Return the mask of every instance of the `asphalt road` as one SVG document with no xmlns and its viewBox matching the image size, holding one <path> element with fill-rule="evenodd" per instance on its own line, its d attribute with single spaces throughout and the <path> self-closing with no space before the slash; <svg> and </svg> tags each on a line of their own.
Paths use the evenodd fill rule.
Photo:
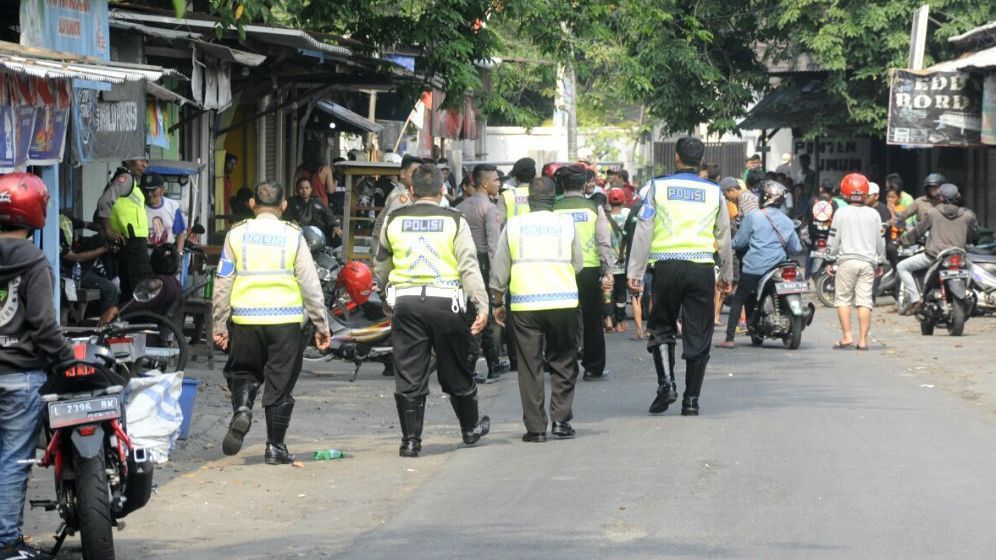
<svg viewBox="0 0 996 560">
<path fill-rule="evenodd" d="M 195 436 L 180 447 L 158 477 L 160 490 L 147 507 L 128 517 L 128 530 L 114 534 L 119 558 L 194 559 L 237 558 L 451 559 L 728 558 L 989 558 L 996 546 L 995 416 L 986 408 L 936 385 L 896 358 L 896 349 L 873 345 L 870 352 L 831 350 L 836 334 L 828 310 L 820 310 L 799 351 L 787 352 L 779 344 L 714 351 L 701 398 L 702 416 L 681 418 L 677 405 L 661 417 L 646 414 L 656 386 L 650 355 L 627 334 L 609 336 L 610 379 L 579 384 L 575 407 L 576 440 L 522 444 L 521 406 L 514 377 L 482 387 L 483 410 L 493 418 L 493 433 L 472 449 L 461 446 L 452 409 L 433 381 L 421 459 L 407 460 L 397 457 L 398 433 L 390 382 L 372 370 L 350 385 L 346 368 L 334 375 L 306 374 L 301 379 L 290 444 L 295 451 L 337 446 L 356 454 L 349 460 L 314 463 L 306 459 L 301 468 L 261 466 L 263 432 L 259 421 L 240 456 L 223 457 L 217 447 L 229 415 L 216 371 L 199 397 Z M 29 529 L 41 542 L 58 521 L 54 513 L 30 512 Z M 916 339 L 915 344 L 936 349 L 942 361 L 957 351 L 947 336 Z M 31 483 L 34 495 L 50 492 L 50 473 L 41 471 Z M 78 538 L 70 540 L 59 558 L 78 558 Z"/>
<path fill-rule="evenodd" d="M 577 439 L 539 444 L 521 444 L 517 391 L 511 382 L 486 408 L 499 421 L 494 434 L 477 449 L 459 449 L 381 528 L 359 537 L 340 557 L 353 560 L 392 558 L 535 558 L 551 559 L 696 557 L 747 558 L 989 558 L 996 543 L 994 422 L 962 400 L 926 386 L 880 352 L 833 351 L 829 315 L 805 333 L 803 348 L 791 353 L 777 346 L 714 352 L 701 399 L 702 416 L 683 418 L 673 409 L 660 418 L 646 414 L 655 386 L 651 363 L 638 342 L 614 342 L 610 346 L 611 379 L 579 385 L 575 409 Z"/>
</svg>

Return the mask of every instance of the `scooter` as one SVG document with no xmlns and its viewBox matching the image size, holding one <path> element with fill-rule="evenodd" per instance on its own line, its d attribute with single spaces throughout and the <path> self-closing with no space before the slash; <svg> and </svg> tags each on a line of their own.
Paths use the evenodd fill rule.
<svg viewBox="0 0 996 560">
<path fill-rule="evenodd" d="M 945 325 L 951 336 L 959 336 L 963 334 L 965 323 L 975 307 L 975 293 L 970 289 L 971 273 L 966 251 L 959 248 L 950 248 L 940 253 L 925 273 L 914 276 L 923 295 L 923 304 L 916 314 L 921 326 L 921 334 L 927 336 L 932 335 L 936 325 Z"/>
<path fill-rule="evenodd" d="M 976 299 L 975 315 L 986 315 L 996 313 L 996 254 L 979 252 L 975 247 L 970 247 L 968 253 L 972 280 L 971 287 Z"/>
<path fill-rule="evenodd" d="M 123 390 L 128 380 L 110 348 L 87 342 L 77 342 L 73 347 L 75 358 L 54 368 L 41 400 L 46 403 L 44 430 L 45 451 L 41 459 L 28 461 L 43 467 L 54 467 L 55 500 L 31 500 L 31 507 L 58 511 L 62 520 L 51 555 L 56 555 L 68 535 L 80 533 L 83 559 L 88 560 L 114 560 L 113 527 L 123 528 L 122 518 L 145 505 L 152 495 L 154 463 L 145 450 L 134 446 L 128 436 L 123 411 Z"/>
<path fill-rule="evenodd" d="M 787 261 L 775 267 L 762 278 L 758 286 L 756 307 L 748 322 L 747 329 L 752 342 L 756 346 L 760 346 L 766 338 L 781 339 L 787 349 L 794 350 L 799 348 L 803 329 L 811 324 L 815 311 L 815 306 L 811 303 L 803 305 L 802 295 L 809 292 L 808 283 L 801 279 L 798 264 L 793 261 Z"/>
<path fill-rule="evenodd" d="M 338 282 L 338 273 L 342 266 L 338 252 L 322 245 L 311 250 L 322 287 L 326 304 L 326 316 L 332 335 L 329 348 L 323 351 L 314 346 L 314 327 L 309 323 L 304 334 L 307 345 L 304 352 L 304 361 L 314 363 L 340 360 L 354 363 L 355 368 L 349 382 L 355 381 L 363 364 L 369 360 L 383 364 L 382 376 L 393 376 L 393 348 L 391 342 L 391 318 L 385 315 L 379 296 L 376 292 L 371 292 L 369 301 L 359 305 L 353 301 Z"/>
</svg>

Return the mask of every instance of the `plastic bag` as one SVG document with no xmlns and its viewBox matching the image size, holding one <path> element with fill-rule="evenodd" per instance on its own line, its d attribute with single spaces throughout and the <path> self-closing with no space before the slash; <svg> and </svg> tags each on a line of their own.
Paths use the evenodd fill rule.
<svg viewBox="0 0 996 560">
<path fill-rule="evenodd" d="M 183 416 L 179 401 L 182 388 L 183 372 L 164 374 L 153 371 L 146 375 L 131 379 L 125 391 L 126 431 L 134 447 L 145 448 L 156 464 L 168 462 L 169 454 L 178 438 Z"/>
</svg>

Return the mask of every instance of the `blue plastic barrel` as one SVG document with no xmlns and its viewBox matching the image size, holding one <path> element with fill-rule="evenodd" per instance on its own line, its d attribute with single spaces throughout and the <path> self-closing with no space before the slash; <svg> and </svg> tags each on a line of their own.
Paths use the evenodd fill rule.
<svg viewBox="0 0 996 560">
<path fill-rule="evenodd" d="M 179 402 L 183 416 L 179 436 L 180 441 L 188 438 L 190 426 L 193 414 L 198 387 L 200 383 L 199 379 L 185 377 L 183 380 L 182 389 Z"/>
</svg>

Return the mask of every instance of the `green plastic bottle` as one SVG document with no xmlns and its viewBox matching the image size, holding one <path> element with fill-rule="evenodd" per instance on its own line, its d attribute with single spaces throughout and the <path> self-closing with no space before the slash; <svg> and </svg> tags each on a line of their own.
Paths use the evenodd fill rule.
<svg viewBox="0 0 996 560">
<path fill-rule="evenodd" d="M 337 449 L 326 449 L 324 450 L 316 450 L 313 454 L 313 460 L 318 461 L 335 460 L 350 457 L 347 453 Z"/>
</svg>

